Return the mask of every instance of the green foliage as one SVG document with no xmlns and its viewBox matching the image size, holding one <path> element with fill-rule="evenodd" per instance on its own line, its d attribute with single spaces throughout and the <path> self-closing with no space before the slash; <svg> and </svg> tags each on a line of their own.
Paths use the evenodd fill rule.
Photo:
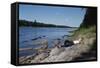
<svg viewBox="0 0 100 68">
<path fill-rule="evenodd" d="M 91 26 L 91 27 L 87 29 L 88 28 L 81 28 L 73 32 L 73 37 L 76 37 L 80 35 L 82 36 L 86 36 L 88 38 L 96 35 L 96 26 Z"/>
<path fill-rule="evenodd" d="M 31 26 L 32 24 L 32 22 L 24 20 L 19 20 L 19 26 Z"/>
<path fill-rule="evenodd" d="M 80 28 L 88 28 L 92 26 L 97 25 L 97 8 L 87 8 L 85 16 L 83 21 L 81 25 L 80 23 Z"/>
<path fill-rule="evenodd" d="M 54 27 L 67 28 L 73 28 L 69 26 L 58 25 L 50 24 L 46 24 L 39 22 L 38 23 L 35 19 L 34 22 L 23 20 L 19 20 L 19 26 L 26 26 L 39 27 Z"/>
<path fill-rule="evenodd" d="M 73 35 L 74 37 L 80 35 L 87 35 L 89 37 L 95 35 L 96 33 L 97 19 L 97 8 L 87 8 L 86 13 L 84 17 L 83 21 L 80 25 L 80 26 L 77 30 L 73 32 Z"/>
<path fill-rule="evenodd" d="M 94 40 L 91 50 L 97 50 L 97 40 Z"/>
</svg>

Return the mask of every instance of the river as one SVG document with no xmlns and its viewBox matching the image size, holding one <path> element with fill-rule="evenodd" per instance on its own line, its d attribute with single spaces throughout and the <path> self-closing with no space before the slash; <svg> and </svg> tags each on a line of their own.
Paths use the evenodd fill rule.
<svg viewBox="0 0 100 68">
<path fill-rule="evenodd" d="M 59 39 L 57 38 L 62 39 L 63 39 L 64 36 L 70 35 L 69 31 L 73 31 L 75 29 L 71 28 L 62 28 L 48 27 L 19 27 L 19 48 L 34 48 L 38 47 L 38 45 L 34 45 L 33 41 L 37 40 L 38 39 L 44 38 L 48 40 L 48 46 L 51 47 L 52 47 L 52 43 L 54 39 Z M 19 54 L 19 56 L 24 56 L 33 54 L 33 51 L 20 51 Z"/>
</svg>

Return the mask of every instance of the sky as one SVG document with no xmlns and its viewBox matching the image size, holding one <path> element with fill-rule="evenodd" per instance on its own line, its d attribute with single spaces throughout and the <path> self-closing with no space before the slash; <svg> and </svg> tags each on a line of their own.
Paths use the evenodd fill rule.
<svg viewBox="0 0 100 68">
<path fill-rule="evenodd" d="M 19 19 L 23 20 L 34 21 L 35 19 L 39 22 L 45 23 L 48 24 L 62 25 L 75 27 L 79 27 L 79 26 L 82 22 L 84 18 L 85 12 L 86 14 L 86 11 L 85 7 L 84 9 L 77 7 L 65 7 L 51 6 L 32 5 L 20 4 L 19 7 Z"/>
</svg>

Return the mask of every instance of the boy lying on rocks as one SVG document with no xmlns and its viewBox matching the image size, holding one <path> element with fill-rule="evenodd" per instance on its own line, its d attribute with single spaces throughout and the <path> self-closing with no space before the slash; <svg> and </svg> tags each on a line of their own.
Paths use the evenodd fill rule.
<svg viewBox="0 0 100 68">
<path fill-rule="evenodd" d="M 64 41 L 64 45 L 61 45 L 61 43 L 60 39 L 59 39 L 54 42 L 54 46 L 59 48 L 62 47 L 66 47 L 78 44 L 80 44 L 83 39 L 84 38 L 80 38 L 76 40 L 71 41 L 73 40 L 66 40 Z"/>
</svg>

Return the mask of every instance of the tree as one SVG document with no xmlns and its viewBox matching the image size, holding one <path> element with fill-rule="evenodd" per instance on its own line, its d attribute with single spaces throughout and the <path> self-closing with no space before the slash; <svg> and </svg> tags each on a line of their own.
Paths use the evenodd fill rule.
<svg viewBox="0 0 100 68">
<path fill-rule="evenodd" d="M 37 23 L 36 19 L 35 18 L 34 23 Z"/>
<path fill-rule="evenodd" d="M 83 27 L 87 28 L 91 26 L 96 25 L 97 21 L 97 8 L 87 8 L 85 16 L 83 20 L 82 24 L 80 24 L 80 28 Z"/>
</svg>

